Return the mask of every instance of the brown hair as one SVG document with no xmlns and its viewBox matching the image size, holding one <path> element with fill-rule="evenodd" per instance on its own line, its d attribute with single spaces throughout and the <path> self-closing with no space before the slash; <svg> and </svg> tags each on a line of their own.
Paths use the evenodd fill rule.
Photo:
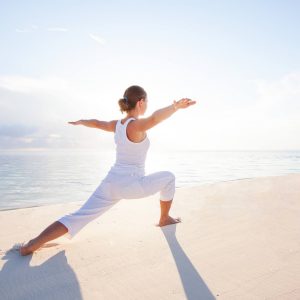
<svg viewBox="0 0 300 300">
<path fill-rule="evenodd" d="M 124 111 L 127 112 L 135 108 L 136 107 L 136 103 L 143 98 L 144 100 L 147 96 L 147 94 L 143 88 L 139 86 L 135 85 L 129 87 L 125 90 L 123 98 L 119 99 L 118 103 L 120 108 L 120 110 L 123 114 Z"/>
</svg>

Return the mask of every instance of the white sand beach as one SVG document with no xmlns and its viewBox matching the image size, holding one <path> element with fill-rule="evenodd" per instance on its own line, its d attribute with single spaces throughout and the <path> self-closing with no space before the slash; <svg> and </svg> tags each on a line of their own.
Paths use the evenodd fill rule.
<svg viewBox="0 0 300 300">
<path fill-rule="evenodd" d="M 82 202 L 4 211 L 0 212 L 0 291 L 2 300 L 9 299 L 106 299 L 172 300 L 217 299 L 300 299 L 300 174 L 291 174 L 286 176 L 266 177 L 231 181 L 186 188 L 177 188 L 170 215 L 182 217 L 182 223 L 161 227 L 155 226 L 159 218 L 160 211 L 158 194 L 144 199 L 122 200 L 110 210 L 89 224 L 72 240 L 62 237 L 47 244 L 32 255 L 21 257 L 16 250 L 8 250 L 16 243 L 29 240 L 38 234 L 47 226 L 58 218 L 80 207 Z"/>
</svg>

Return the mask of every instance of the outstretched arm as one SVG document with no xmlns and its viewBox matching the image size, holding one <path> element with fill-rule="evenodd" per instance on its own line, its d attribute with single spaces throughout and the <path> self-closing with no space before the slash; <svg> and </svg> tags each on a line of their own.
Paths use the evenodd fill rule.
<svg viewBox="0 0 300 300">
<path fill-rule="evenodd" d="M 135 130 L 144 132 L 145 131 L 151 128 L 168 118 L 172 115 L 179 109 L 183 109 L 195 104 L 197 102 L 187 98 L 182 99 L 178 101 L 173 100 L 173 104 L 163 108 L 156 111 L 150 116 L 147 118 L 139 119 L 134 122 L 133 121 L 131 126 L 134 127 Z"/>
<path fill-rule="evenodd" d="M 103 130 L 113 132 L 115 131 L 115 128 L 116 120 L 110 121 L 100 121 L 95 119 L 91 119 L 89 120 L 80 120 L 73 122 L 68 122 L 69 124 L 76 125 L 83 125 L 87 127 L 102 129 Z"/>
</svg>

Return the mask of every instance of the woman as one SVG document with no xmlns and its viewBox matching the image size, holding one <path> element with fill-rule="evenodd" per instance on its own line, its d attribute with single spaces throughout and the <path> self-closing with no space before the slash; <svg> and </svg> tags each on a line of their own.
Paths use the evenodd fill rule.
<svg viewBox="0 0 300 300">
<path fill-rule="evenodd" d="M 160 191 L 160 202 L 161 214 L 158 226 L 164 226 L 180 222 L 180 218 L 173 218 L 169 216 L 169 212 L 175 192 L 175 177 L 170 171 L 164 171 L 158 172 L 145 176 L 145 162 L 146 156 L 150 143 L 146 133 L 147 131 L 172 115 L 179 109 L 184 109 L 196 103 L 196 102 L 186 98 L 173 102 L 173 104 L 156 111 L 149 117 L 139 119 L 139 116 L 144 114 L 147 108 L 147 95 L 143 88 L 136 86 L 132 86 L 127 88 L 122 99 L 119 100 L 120 111 L 128 113 L 123 120 L 114 120 L 109 122 L 94 120 L 81 120 L 69 123 L 73 125 L 83 125 L 88 127 L 97 128 L 107 131 L 114 132 L 114 137 L 116 145 L 116 161 L 106 176 L 94 192 L 79 210 L 71 214 L 63 216 L 49 226 L 35 238 L 31 240 L 26 244 L 21 244 L 19 251 L 21 255 L 27 255 L 33 252 L 49 241 L 57 238 L 65 234 L 71 239 L 86 225 L 106 211 L 122 199 L 142 198 L 156 193 Z"/>
</svg>

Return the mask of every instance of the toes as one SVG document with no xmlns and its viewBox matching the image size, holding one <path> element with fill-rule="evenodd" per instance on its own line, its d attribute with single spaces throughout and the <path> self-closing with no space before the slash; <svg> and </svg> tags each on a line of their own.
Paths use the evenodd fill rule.
<svg viewBox="0 0 300 300">
<path fill-rule="evenodd" d="M 21 249 L 19 251 L 20 255 L 25 256 L 31 254 L 32 252 L 27 250 L 23 248 L 19 248 Z"/>
<path fill-rule="evenodd" d="M 23 246 L 25 242 L 20 242 L 22 243 L 17 243 L 13 245 L 11 249 L 14 250 L 18 250 Z"/>
<path fill-rule="evenodd" d="M 17 243 L 12 246 L 11 250 L 14 251 L 18 251 L 21 255 L 21 250 L 24 245 L 25 242 L 20 242 L 22 243 Z"/>
<path fill-rule="evenodd" d="M 155 225 L 155 226 L 160 227 L 161 227 L 174 224 L 181 222 L 181 218 L 179 217 L 173 218 L 169 216 L 170 217 L 166 220 L 162 222 L 160 222 L 156 224 Z"/>
<path fill-rule="evenodd" d="M 28 249 L 29 241 L 28 243 L 22 242 L 24 243 L 20 243 L 16 245 L 15 244 L 16 248 L 14 249 L 18 250 L 19 254 L 23 256 L 30 254 L 31 252 L 33 252 Z"/>
<path fill-rule="evenodd" d="M 175 217 L 177 218 L 173 218 L 172 220 L 174 223 L 178 223 L 181 222 L 181 218 L 179 217 Z"/>
</svg>

